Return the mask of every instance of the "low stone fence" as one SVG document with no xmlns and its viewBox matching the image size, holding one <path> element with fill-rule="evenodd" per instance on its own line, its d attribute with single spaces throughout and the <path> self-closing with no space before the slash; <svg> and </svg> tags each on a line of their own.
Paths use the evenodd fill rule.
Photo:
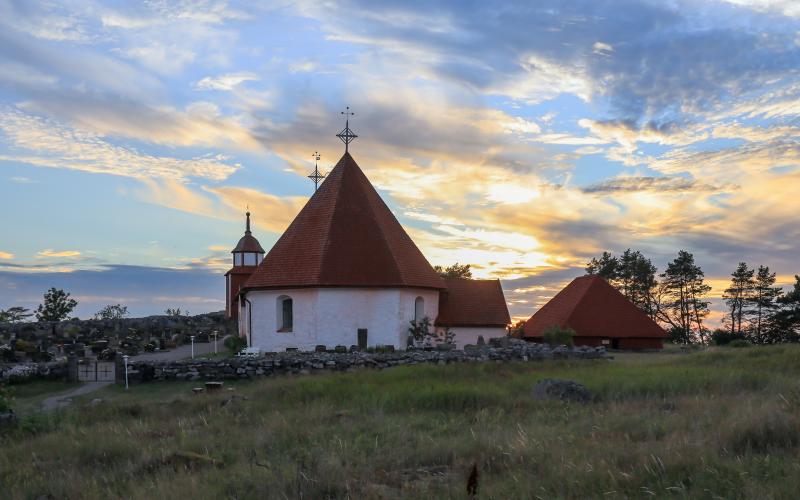
<svg viewBox="0 0 800 500">
<path fill-rule="evenodd" d="M 535 344 L 512 339 L 503 346 L 487 346 L 471 348 L 464 350 L 413 350 L 378 353 L 354 352 L 341 353 L 331 352 L 297 352 L 273 353 L 257 358 L 233 358 L 221 360 L 202 360 L 163 362 L 149 361 L 129 362 L 128 369 L 130 382 L 144 382 L 170 380 L 208 380 L 245 379 L 284 374 L 307 374 L 320 371 L 350 371 L 361 368 L 383 369 L 395 366 L 426 363 L 443 365 L 454 363 L 530 361 L 553 359 L 602 359 L 608 357 L 605 348 L 579 347 L 570 348 L 562 347 L 551 348 L 543 344 Z M 124 383 L 124 369 L 118 365 L 116 381 Z"/>
</svg>

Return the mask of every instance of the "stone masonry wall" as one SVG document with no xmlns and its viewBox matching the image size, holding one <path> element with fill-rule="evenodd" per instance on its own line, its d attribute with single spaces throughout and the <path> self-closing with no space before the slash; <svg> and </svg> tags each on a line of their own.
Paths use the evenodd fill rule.
<svg viewBox="0 0 800 500">
<path fill-rule="evenodd" d="M 361 368 L 383 369 L 395 366 L 428 363 L 443 365 L 453 363 L 529 361 L 552 359 L 603 359 L 608 357 L 604 347 L 560 347 L 552 348 L 543 344 L 536 344 L 514 339 L 504 339 L 503 345 L 476 347 L 465 350 L 413 350 L 382 353 L 349 352 L 345 353 L 321 352 L 298 352 L 276 353 L 257 358 L 236 358 L 220 360 L 202 360 L 167 362 L 130 362 L 129 367 L 129 379 L 133 382 L 144 382 L 174 380 L 218 380 L 245 379 L 284 374 L 307 374 L 320 371 L 350 371 Z M 124 381 L 124 373 L 120 366 L 117 371 L 118 381 Z"/>
</svg>

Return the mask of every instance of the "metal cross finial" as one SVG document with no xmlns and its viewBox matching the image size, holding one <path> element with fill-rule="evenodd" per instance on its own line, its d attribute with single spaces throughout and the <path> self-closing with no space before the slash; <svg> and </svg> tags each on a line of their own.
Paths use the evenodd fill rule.
<svg viewBox="0 0 800 500">
<path fill-rule="evenodd" d="M 314 182 L 315 186 L 315 191 L 317 190 L 319 182 L 325 178 L 327 174 L 321 174 L 318 169 L 318 162 L 321 157 L 319 153 L 315 151 L 313 155 L 315 162 L 315 168 L 311 175 L 307 176 L 309 178 Z"/>
<path fill-rule="evenodd" d="M 354 113 L 349 111 L 349 105 L 344 112 L 341 112 L 341 114 L 346 116 L 346 127 L 336 136 L 345 143 L 345 151 L 347 154 L 349 143 L 358 137 L 349 127 L 349 116 L 354 116 Z"/>
</svg>

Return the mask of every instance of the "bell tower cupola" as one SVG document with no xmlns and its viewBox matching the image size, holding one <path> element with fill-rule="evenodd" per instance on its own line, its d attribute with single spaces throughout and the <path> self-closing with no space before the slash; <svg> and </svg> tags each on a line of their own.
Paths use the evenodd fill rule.
<svg viewBox="0 0 800 500">
<path fill-rule="evenodd" d="M 228 318 L 237 319 L 239 310 L 239 292 L 241 288 L 263 259 L 265 252 L 256 238 L 251 234 L 250 211 L 246 215 L 246 226 L 244 235 L 232 251 L 232 267 L 226 274 L 226 314 Z"/>
</svg>

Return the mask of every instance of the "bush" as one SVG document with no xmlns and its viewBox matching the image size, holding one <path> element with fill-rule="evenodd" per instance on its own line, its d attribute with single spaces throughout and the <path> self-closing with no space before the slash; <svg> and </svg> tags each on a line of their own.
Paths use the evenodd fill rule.
<svg viewBox="0 0 800 500">
<path fill-rule="evenodd" d="M 736 348 L 744 348 L 751 347 L 752 343 L 746 339 L 738 338 L 728 343 L 728 346 Z"/>
<path fill-rule="evenodd" d="M 716 345 L 727 345 L 736 340 L 745 340 L 742 336 L 723 329 L 717 329 L 712 332 L 711 337 L 712 342 Z"/>
<path fill-rule="evenodd" d="M 233 354 L 237 353 L 246 347 L 247 347 L 247 342 L 246 338 L 237 335 L 233 335 L 226 338 L 224 342 L 224 346 Z"/>
<path fill-rule="evenodd" d="M 575 331 L 569 328 L 563 328 L 557 325 L 550 326 L 543 332 L 543 340 L 551 346 L 558 346 L 562 345 L 571 346 L 573 345 L 573 339 L 576 334 Z"/>
</svg>

